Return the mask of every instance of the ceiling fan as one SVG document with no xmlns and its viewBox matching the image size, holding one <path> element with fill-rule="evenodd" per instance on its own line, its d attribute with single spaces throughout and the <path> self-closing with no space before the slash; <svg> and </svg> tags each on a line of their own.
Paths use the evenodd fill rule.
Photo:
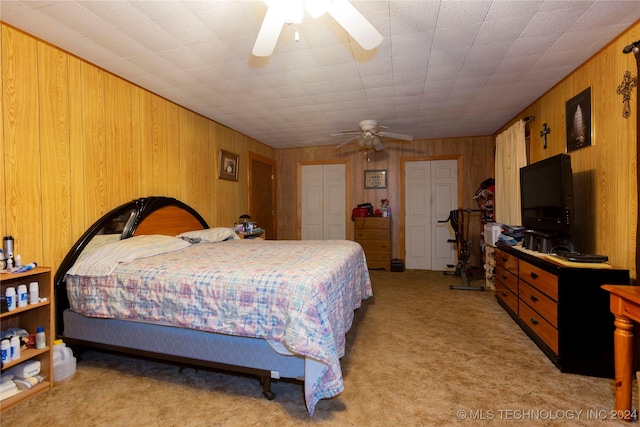
<svg viewBox="0 0 640 427">
<path fill-rule="evenodd" d="M 347 0 L 264 0 L 268 7 L 252 51 L 254 56 L 270 56 L 273 52 L 284 24 L 301 23 L 305 9 L 315 20 L 326 12 L 330 15 L 366 50 L 373 49 L 382 42 L 383 37 L 367 19 Z"/>
<path fill-rule="evenodd" d="M 380 125 L 376 120 L 364 120 L 359 123 L 359 130 L 346 130 L 336 134 L 332 134 L 331 136 L 342 136 L 355 135 L 337 146 L 336 150 L 352 142 L 358 141 L 359 146 L 367 149 L 372 148 L 376 151 L 381 151 L 385 148 L 380 138 L 386 138 L 407 141 L 413 141 L 413 136 L 385 131 L 388 127 Z"/>
</svg>

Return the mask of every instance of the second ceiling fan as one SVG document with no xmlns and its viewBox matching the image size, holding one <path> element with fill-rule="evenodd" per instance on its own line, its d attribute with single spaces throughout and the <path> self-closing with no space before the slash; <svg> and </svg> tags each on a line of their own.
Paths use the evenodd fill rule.
<svg viewBox="0 0 640 427">
<path fill-rule="evenodd" d="M 389 128 L 381 125 L 380 126 L 376 120 L 362 120 L 359 124 L 359 130 L 346 130 L 336 134 L 332 134 L 331 136 L 346 136 L 353 135 L 351 138 L 338 145 L 335 149 L 338 149 L 350 143 L 357 142 L 363 148 L 367 149 L 372 148 L 376 151 L 381 151 L 385 148 L 381 140 L 383 138 L 407 141 L 412 141 L 413 137 L 409 135 L 385 131 Z"/>
<path fill-rule="evenodd" d="M 274 50 L 284 24 L 301 23 L 305 10 L 315 19 L 326 13 L 333 17 L 365 50 L 373 49 L 382 42 L 383 37 L 369 21 L 347 0 L 264 0 L 268 7 L 252 51 L 254 56 L 270 56 Z"/>
</svg>

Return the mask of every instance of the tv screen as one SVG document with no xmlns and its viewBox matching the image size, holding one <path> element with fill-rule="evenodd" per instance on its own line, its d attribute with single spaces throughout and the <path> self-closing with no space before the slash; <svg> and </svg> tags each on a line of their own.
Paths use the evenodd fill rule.
<svg viewBox="0 0 640 427">
<path fill-rule="evenodd" d="M 573 225 L 573 181 L 570 156 L 566 154 L 560 154 L 524 167 L 520 169 L 522 224 L 527 229 L 542 233 L 563 236 L 571 236 Z"/>
</svg>

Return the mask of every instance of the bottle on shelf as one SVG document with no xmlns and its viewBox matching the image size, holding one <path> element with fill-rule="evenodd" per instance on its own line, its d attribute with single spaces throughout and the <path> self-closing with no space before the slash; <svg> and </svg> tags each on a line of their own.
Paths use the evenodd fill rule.
<svg viewBox="0 0 640 427">
<path fill-rule="evenodd" d="M 5 294 L 7 302 L 8 311 L 14 310 L 16 307 L 16 292 L 14 287 L 8 287 L 5 292 Z"/>
<path fill-rule="evenodd" d="M 46 347 L 46 338 L 43 326 L 38 326 L 36 336 L 36 349 L 42 349 Z"/>
<path fill-rule="evenodd" d="M 18 291 L 17 306 L 19 307 L 23 307 L 27 306 L 28 299 L 27 292 L 27 288 L 25 284 L 22 284 L 18 286 Z"/>
<path fill-rule="evenodd" d="M 20 359 L 21 355 L 21 347 L 20 338 L 17 336 L 13 336 L 10 341 L 11 347 L 11 360 L 16 360 Z"/>
<path fill-rule="evenodd" d="M 30 295 L 29 296 L 30 304 L 35 304 L 39 302 L 39 287 L 38 282 L 31 282 L 29 286 L 29 291 Z"/>
<path fill-rule="evenodd" d="M 11 360 L 11 347 L 10 340 L 8 339 L 2 339 L 0 343 L 0 352 L 2 363 L 3 365 Z"/>
</svg>

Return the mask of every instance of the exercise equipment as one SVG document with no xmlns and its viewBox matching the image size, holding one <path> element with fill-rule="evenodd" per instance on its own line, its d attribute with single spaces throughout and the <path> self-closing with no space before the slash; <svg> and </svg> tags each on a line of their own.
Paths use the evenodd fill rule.
<svg viewBox="0 0 640 427">
<path fill-rule="evenodd" d="M 468 280 L 467 271 L 470 255 L 471 244 L 468 240 L 469 229 L 470 223 L 469 219 L 472 212 L 485 212 L 481 209 L 461 209 L 451 210 L 447 219 L 443 221 L 437 221 L 441 223 L 449 222 L 455 234 L 455 239 L 449 239 L 448 242 L 455 243 L 457 251 L 457 263 L 454 271 L 447 271 L 443 274 L 460 276 L 462 280 L 462 285 L 450 285 L 449 288 L 455 290 L 461 290 L 484 291 L 484 286 L 471 286 Z M 453 264 L 448 267 L 454 268 Z"/>
</svg>

